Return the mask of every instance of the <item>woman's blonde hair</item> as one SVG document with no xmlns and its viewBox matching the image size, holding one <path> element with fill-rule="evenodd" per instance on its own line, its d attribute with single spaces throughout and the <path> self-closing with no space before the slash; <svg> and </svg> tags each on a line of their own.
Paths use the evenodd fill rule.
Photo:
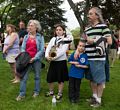
<svg viewBox="0 0 120 110">
<path fill-rule="evenodd" d="M 11 27 L 11 32 L 16 32 L 16 26 L 11 24 L 8 24 L 5 26 L 10 27 Z"/>
</svg>

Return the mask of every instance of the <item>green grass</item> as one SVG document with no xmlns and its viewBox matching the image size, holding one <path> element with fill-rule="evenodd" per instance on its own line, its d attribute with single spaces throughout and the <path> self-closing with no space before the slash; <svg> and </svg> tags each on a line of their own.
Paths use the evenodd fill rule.
<svg viewBox="0 0 120 110">
<path fill-rule="evenodd" d="M 57 103 L 57 105 L 56 107 L 52 107 L 51 101 L 52 99 L 51 97 L 47 98 L 44 95 L 44 93 L 48 90 L 48 86 L 46 81 L 47 69 L 49 67 L 47 67 L 41 71 L 41 90 L 40 95 L 38 98 L 34 99 L 32 97 L 32 93 L 34 86 L 34 82 L 33 73 L 31 72 L 29 76 L 29 78 L 27 82 L 27 88 L 26 97 L 23 101 L 17 102 L 15 99 L 19 92 L 19 84 L 13 84 L 9 81 L 12 79 L 12 74 L 9 66 L 8 63 L 1 58 L 1 52 L 0 55 L 0 110 L 93 110 L 94 108 L 91 108 L 87 102 L 86 103 L 86 98 L 90 97 L 91 93 L 90 87 L 89 86 L 89 82 L 86 80 L 85 79 L 82 81 L 80 99 L 80 103 L 76 104 L 71 104 L 68 99 L 68 82 L 65 82 L 65 83 L 62 102 Z M 120 60 L 117 60 L 115 63 L 115 67 L 113 68 L 111 68 L 111 77 L 110 82 L 106 84 L 106 88 L 105 88 L 102 100 L 103 103 L 101 107 L 100 108 L 96 108 L 98 110 L 119 110 L 120 108 L 120 67 Z M 55 91 L 57 94 L 57 82 L 55 85 Z M 47 63 L 45 64 L 48 66 Z"/>
</svg>

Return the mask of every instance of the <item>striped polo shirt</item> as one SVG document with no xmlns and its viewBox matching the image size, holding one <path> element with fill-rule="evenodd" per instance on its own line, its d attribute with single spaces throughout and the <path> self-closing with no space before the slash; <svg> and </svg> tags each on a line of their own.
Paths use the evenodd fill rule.
<svg viewBox="0 0 120 110">
<path fill-rule="evenodd" d="M 109 28 L 108 28 L 106 24 L 100 24 L 100 23 L 95 26 L 96 27 L 91 27 L 91 26 L 87 28 L 86 28 L 85 32 L 87 36 L 88 37 L 94 39 L 94 42 L 96 42 L 99 38 L 104 37 L 105 38 L 109 36 L 111 36 L 111 32 Z M 104 55 L 100 56 L 96 51 L 96 47 L 95 44 L 86 44 L 86 46 L 85 50 L 88 56 L 88 60 L 105 60 L 105 56 L 106 54 L 104 51 Z M 100 45 L 103 49 L 105 51 L 106 46 L 106 42 L 102 41 L 100 44 Z"/>
</svg>

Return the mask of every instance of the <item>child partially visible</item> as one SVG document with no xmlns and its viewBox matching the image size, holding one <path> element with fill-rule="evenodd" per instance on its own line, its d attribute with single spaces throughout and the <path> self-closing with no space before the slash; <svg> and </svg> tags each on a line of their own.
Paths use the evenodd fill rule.
<svg viewBox="0 0 120 110">
<path fill-rule="evenodd" d="M 85 69 L 89 68 L 88 67 L 88 61 L 87 54 L 84 53 L 85 49 L 85 41 L 81 40 L 80 40 L 77 46 L 77 48 L 71 55 L 68 60 L 69 64 L 71 64 L 70 70 L 69 73 L 69 99 L 71 103 L 75 103 L 79 102 L 80 92 L 80 87 L 82 78 L 84 78 Z M 76 57 L 74 57 L 74 55 L 76 52 L 78 56 Z"/>
</svg>

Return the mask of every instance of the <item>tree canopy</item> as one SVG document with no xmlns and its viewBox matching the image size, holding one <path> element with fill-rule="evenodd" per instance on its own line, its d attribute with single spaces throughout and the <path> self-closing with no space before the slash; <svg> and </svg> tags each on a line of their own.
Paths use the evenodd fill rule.
<svg viewBox="0 0 120 110">
<path fill-rule="evenodd" d="M 114 25 L 118 28 L 120 28 L 120 18 L 119 20 L 120 16 L 120 0 L 87 0 L 79 1 L 76 3 L 73 2 L 73 0 L 67 0 L 73 10 L 76 17 L 80 25 L 81 29 L 82 32 L 87 24 L 87 13 L 91 6 L 92 7 L 97 7 L 101 8 L 101 11 L 102 9 L 104 19 L 109 21 L 110 24 Z"/>
<path fill-rule="evenodd" d="M 65 12 L 65 10 L 64 10 L 59 7 L 63 2 L 65 0 L 0 0 L 0 8 L 1 6 L 0 12 L 0 16 L 2 24 L 4 26 L 5 26 L 7 22 L 15 24 L 17 27 L 20 20 L 24 20 L 26 23 L 31 19 L 36 19 L 40 21 L 42 26 L 43 31 L 46 33 L 52 29 L 56 23 L 63 23 L 63 25 L 65 21 L 67 21 L 63 16 L 63 15 Z"/>
</svg>

